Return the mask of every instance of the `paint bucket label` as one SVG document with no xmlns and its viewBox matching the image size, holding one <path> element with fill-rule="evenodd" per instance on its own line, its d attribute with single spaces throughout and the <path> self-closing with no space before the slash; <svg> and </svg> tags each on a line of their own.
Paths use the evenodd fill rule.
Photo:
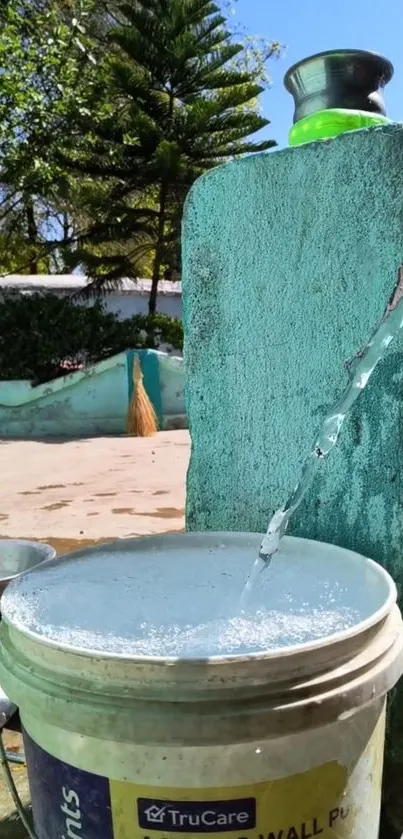
<svg viewBox="0 0 403 839">
<path fill-rule="evenodd" d="M 176 788 L 144 786 L 140 784 L 113 780 L 71 766 L 45 752 L 25 733 L 24 738 L 30 782 L 35 827 L 38 839 L 202 839 L 202 835 L 226 839 L 350 839 L 378 835 L 373 816 L 379 808 L 381 773 L 381 753 L 375 741 L 383 742 L 383 732 L 377 727 L 380 738 L 375 730 L 369 747 L 350 775 L 347 768 L 334 761 L 299 774 L 268 781 L 235 787 L 207 788 Z"/>
</svg>

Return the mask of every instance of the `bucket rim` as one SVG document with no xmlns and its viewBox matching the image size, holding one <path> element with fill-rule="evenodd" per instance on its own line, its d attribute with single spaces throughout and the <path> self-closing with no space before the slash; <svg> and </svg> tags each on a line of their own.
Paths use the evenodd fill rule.
<svg viewBox="0 0 403 839">
<path fill-rule="evenodd" d="M 241 665 L 260 661 L 265 662 L 294 658 L 320 650 L 333 647 L 362 635 L 383 621 L 390 613 L 397 600 L 397 589 L 392 577 L 379 563 L 352 550 L 321 541 L 286 535 L 283 539 L 285 544 L 302 543 L 307 546 L 325 546 L 327 550 L 349 556 L 353 562 L 363 562 L 377 574 L 387 585 L 388 595 L 383 604 L 368 617 L 348 628 L 317 639 L 285 647 L 273 647 L 266 650 L 247 653 L 235 653 L 226 655 L 196 656 L 191 657 L 168 655 L 131 655 L 125 652 L 76 647 L 70 643 L 43 636 L 33 630 L 19 626 L 7 617 L 7 610 L 3 611 L 2 619 L 12 632 L 28 640 L 39 647 L 51 649 L 71 656 L 102 661 L 115 661 L 134 666 L 146 666 L 150 665 L 159 667 L 174 666 L 178 668 L 195 670 L 207 664 L 214 666 Z M 257 547 L 264 534 L 242 531 L 191 531 L 193 532 L 156 534 L 126 539 L 119 539 L 89 548 L 82 548 L 76 551 L 56 557 L 56 562 L 64 561 L 97 553 L 100 549 L 110 552 L 118 548 L 158 541 L 192 540 L 199 537 L 224 540 L 229 537 L 235 538 L 256 539 Z M 24 573 L 24 576 L 34 573 L 39 569 L 40 563 Z M 7 594 L 6 590 L 4 607 L 6 607 Z"/>
</svg>

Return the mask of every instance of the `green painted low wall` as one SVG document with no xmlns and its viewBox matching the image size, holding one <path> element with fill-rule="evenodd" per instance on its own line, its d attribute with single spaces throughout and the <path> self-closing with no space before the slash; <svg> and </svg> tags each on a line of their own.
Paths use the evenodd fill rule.
<svg viewBox="0 0 403 839">
<path fill-rule="evenodd" d="M 98 364 L 84 372 L 77 372 L 36 387 L 32 388 L 29 382 L 0 382 L 0 435 L 4 437 L 38 438 L 53 436 L 70 437 L 95 436 L 101 434 L 119 434 L 125 431 L 127 404 L 127 375 L 126 354 L 123 353 Z"/>
<path fill-rule="evenodd" d="M 0 381 L 0 438 L 88 437 L 109 434 L 122 434 L 126 432 L 127 411 L 132 392 L 132 368 L 135 351 L 127 351 L 99 363 L 83 371 L 76 372 L 35 387 L 28 381 Z M 186 427 L 187 423 L 184 406 L 183 385 L 183 367 L 181 359 L 174 359 L 154 351 L 139 351 L 146 390 L 155 407 L 162 428 Z M 176 381 L 176 399 L 172 393 L 172 378 Z M 171 398 L 167 400 L 165 391 L 171 394 Z"/>
<path fill-rule="evenodd" d="M 185 384 L 183 363 L 183 359 L 179 357 L 173 357 L 170 355 L 158 353 L 160 373 L 159 373 L 161 388 L 161 407 L 163 419 L 163 427 L 167 429 L 184 428 L 188 426 L 185 403 Z"/>
</svg>

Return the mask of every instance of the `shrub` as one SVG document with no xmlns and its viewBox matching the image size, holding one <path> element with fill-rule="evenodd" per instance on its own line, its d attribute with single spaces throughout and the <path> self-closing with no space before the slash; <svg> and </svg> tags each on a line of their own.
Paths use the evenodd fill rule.
<svg viewBox="0 0 403 839">
<path fill-rule="evenodd" d="M 88 307 L 79 304 L 71 298 L 48 294 L 35 294 L 31 296 L 5 295 L 0 302 L 0 379 L 30 379 L 33 384 L 51 379 L 56 375 L 62 375 L 68 365 L 71 369 L 91 364 L 130 348 L 156 348 L 161 343 L 169 344 L 181 351 L 183 344 L 183 331 L 181 322 L 164 315 L 137 315 L 121 322 L 115 314 L 106 311 L 104 303 L 98 300 Z"/>
</svg>

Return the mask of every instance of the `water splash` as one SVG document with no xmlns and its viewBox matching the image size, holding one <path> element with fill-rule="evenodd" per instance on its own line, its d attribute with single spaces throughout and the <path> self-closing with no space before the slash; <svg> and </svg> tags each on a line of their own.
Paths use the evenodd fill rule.
<svg viewBox="0 0 403 839">
<path fill-rule="evenodd" d="M 269 524 L 268 530 L 261 543 L 258 559 L 256 560 L 242 596 L 242 602 L 246 599 L 259 573 L 267 567 L 279 548 L 281 539 L 286 532 L 290 519 L 300 505 L 311 485 L 318 469 L 337 443 L 342 426 L 347 414 L 367 384 L 378 363 L 383 359 L 390 345 L 403 326 L 403 307 L 402 270 L 399 271 L 400 280 L 393 298 L 380 322 L 362 351 L 356 356 L 350 368 L 349 381 L 342 395 L 326 416 L 321 426 L 312 450 L 304 465 L 300 479 L 283 508 L 275 512 Z"/>
<path fill-rule="evenodd" d="M 265 560 L 261 559 L 259 554 L 256 560 L 255 560 L 241 595 L 239 603 L 241 611 L 245 611 L 249 601 L 250 597 L 258 578 L 262 572 L 266 569 L 268 564 Z"/>
</svg>

